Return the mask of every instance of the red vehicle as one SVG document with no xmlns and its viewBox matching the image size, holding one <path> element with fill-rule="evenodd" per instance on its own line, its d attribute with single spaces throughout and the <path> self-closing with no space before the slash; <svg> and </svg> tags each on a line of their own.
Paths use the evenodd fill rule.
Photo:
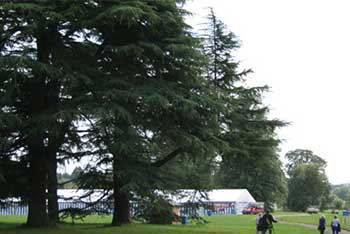
<svg viewBox="0 0 350 234">
<path fill-rule="evenodd" d="M 256 206 L 252 206 L 248 207 L 244 209 L 243 209 L 242 213 L 245 214 L 253 214 L 264 213 L 264 208 Z"/>
</svg>

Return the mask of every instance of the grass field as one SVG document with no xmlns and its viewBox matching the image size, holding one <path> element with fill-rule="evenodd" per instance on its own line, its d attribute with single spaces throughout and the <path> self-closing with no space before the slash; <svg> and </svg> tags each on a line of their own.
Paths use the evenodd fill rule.
<svg viewBox="0 0 350 234">
<path fill-rule="evenodd" d="M 133 224 L 121 227 L 114 227 L 108 226 L 112 218 L 107 216 L 103 217 L 93 216 L 88 217 L 83 223 L 80 222 L 74 225 L 68 224 L 62 224 L 55 228 L 36 230 L 38 229 L 29 229 L 21 227 L 20 224 L 25 222 L 26 217 L 22 216 L 0 216 L 0 233 L 3 234 L 187 234 L 255 234 L 255 216 L 243 216 L 237 215 L 235 216 L 217 216 L 207 217 L 209 224 L 196 224 L 192 223 L 188 225 L 163 225 Z M 281 224 L 276 224 L 274 229 L 276 234 L 314 234 L 315 230 L 305 228 L 296 226 Z"/>
<path fill-rule="evenodd" d="M 326 213 L 315 214 L 302 216 L 283 216 L 287 214 L 285 213 L 276 214 L 282 216 L 278 219 L 280 220 L 293 223 L 303 223 L 307 224 L 318 225 L 319 219 L 322 214 L 325 215 L 326 219 L 326 225 L 329 226 L 334 216 L 334 214 Z M 350 216 L 343 216 L 340 212 L 337 216 L 341 223 L 342 228 L 348 230 L 350 230 Z"/>
</svg>

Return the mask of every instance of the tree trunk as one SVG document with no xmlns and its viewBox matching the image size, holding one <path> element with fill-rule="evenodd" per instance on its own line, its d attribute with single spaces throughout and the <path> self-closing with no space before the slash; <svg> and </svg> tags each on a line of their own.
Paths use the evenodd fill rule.
<svg viewBox="0 0 350 234">
<path fill-rule="evenodd" d="M 118 190 L 119 185 L 114 185 L 114 208 L 113 213 L 112 226 L 120 226 L 124 224 L 128 224 L 131 222 L 130 219 L 130 203 L 128 194 L 126 192 Z"/>
<path fill-rule="evenodd" d="M 129 195 L 127 191 L 122 190 L 123 185 L 122 181 L 117 173 L 117 161 L 115 157 L 114 156 L 113 169 L 113 186 L 114 194 L 113 192 L 114 204 L 113 217 L 112 222 L 112 226 L 120 226 L 124 224 L 128 224 L 131 222 L 130 219 L 130 204 Z"/>
<path fill-rule="evenodd" d="M 45 129 L 43 129 L 38 117 L 44 114 L 44 112 L 48 107 L 46 101 L 46 74 L 42 72 L 33 70 L 35 78 L 30 84 L 31 95 L 29 99 L 30 106 L 29 115 L 31 119 L 29 129 L 31 130 L 28 134 L 28 151 L 30 167 L 29 170 L 29 208 L 27 221 L 27 225 L 33 227 L 43 227 L 48 226 L 48 219 L 46 203 L 47 161 L 45 156 L 46 152 L 44 141 L 45 141 Z M 45 30 L 42 28 L 37 37 L 37 59 L 41 62 L 48 63 L 49 55 L 48 42 Z"/>
<path fill-rule="evenodd" d="M 31 227 L 44 227 L 48 226 L 48 217 L 46 207 L 46 176 L 47 176 L 45 164 L 45 158 L 44 151 L 39 149 L 33 149 L 29 151 L 30 168 L 29 169 L 29 208 L 27 221 L 27 225 Z"/>
<path fill-rule="evenodd" d="M 48 167 L 48 181 L 47 185 L 48 193 L 48 211 L 49 223 L 52 225 L 56 225 L 59 221 L 58 208 L 58 199 L 57 190 L 58 186 L 57 177 L 57 160 L 55 151 L 54 153 L 51 152 L 49 156 L 48 164 L 47 169 Z"/>
</svg>

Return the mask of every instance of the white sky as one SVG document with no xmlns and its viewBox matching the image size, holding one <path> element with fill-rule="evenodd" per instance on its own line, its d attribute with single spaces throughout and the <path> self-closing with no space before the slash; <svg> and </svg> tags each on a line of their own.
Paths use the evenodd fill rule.
<svg viewBox="0 0 350 234">
<path fill-rule="evenodd" d="M 242 61 L 243 67 L 255 70 L 253 77 L 255 84 L 268 84 L 271 88 L 271 92 L 266 95 L 265 102 L 271 109 L 271 117 L 291 122 L 290 126 L 279 131 L 279 137 L 285 140 L 281 147 L 281 156 L 291 149 L 302 148 L 309 149 L 328 161 L 327 174 L 331 183 L 350 183 L 350 174 L 348 169 L 350 161 L 348 143 L 350 147 L 350 108 L 348 103 L 350 99 L 349 85 L 350 69 L 350 1 L 346 0 L 220 0 L 193 0 L 188 2 L 187 8 L 194 14 L 188 22 L 194 26 L 199 24 L 208 11 L 205 7 L 213 7 L 217 15 L 242 41 L 242 46 L 237 55 L 237 59 Z"/>
</svg>

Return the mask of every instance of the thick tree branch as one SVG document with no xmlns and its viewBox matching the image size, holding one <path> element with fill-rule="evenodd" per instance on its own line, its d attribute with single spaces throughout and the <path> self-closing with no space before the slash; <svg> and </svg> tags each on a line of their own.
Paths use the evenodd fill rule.
<svg viewBox="0 0 350 234">
<path fill-rule="evenodd" d="M 181 153 L 183 153 L 185 151 L 184 147 L 179 147 L 181 148 L 178 148 L 169 154 L 165 157 L 159 160 L 152 164 L 156 167 L 159 168 L 161 167 L 173 159 L 178 155 Z"/>
<path fill-rule="evenodd" d="M 98 150 L 92 151 L 88 150 L 81 152 L 72 152 L 65 150 L 60 149 L 59 153 L 64 155 L 67 157 L 63 157 L 63 159 L 68 159 L 70 158 L 79 159 L 85 156 L 97 155 L 104 154 L 107 152 L 104 150 Z M 60 159 L 62 160 L 62 158 Z"/>
</svg>

